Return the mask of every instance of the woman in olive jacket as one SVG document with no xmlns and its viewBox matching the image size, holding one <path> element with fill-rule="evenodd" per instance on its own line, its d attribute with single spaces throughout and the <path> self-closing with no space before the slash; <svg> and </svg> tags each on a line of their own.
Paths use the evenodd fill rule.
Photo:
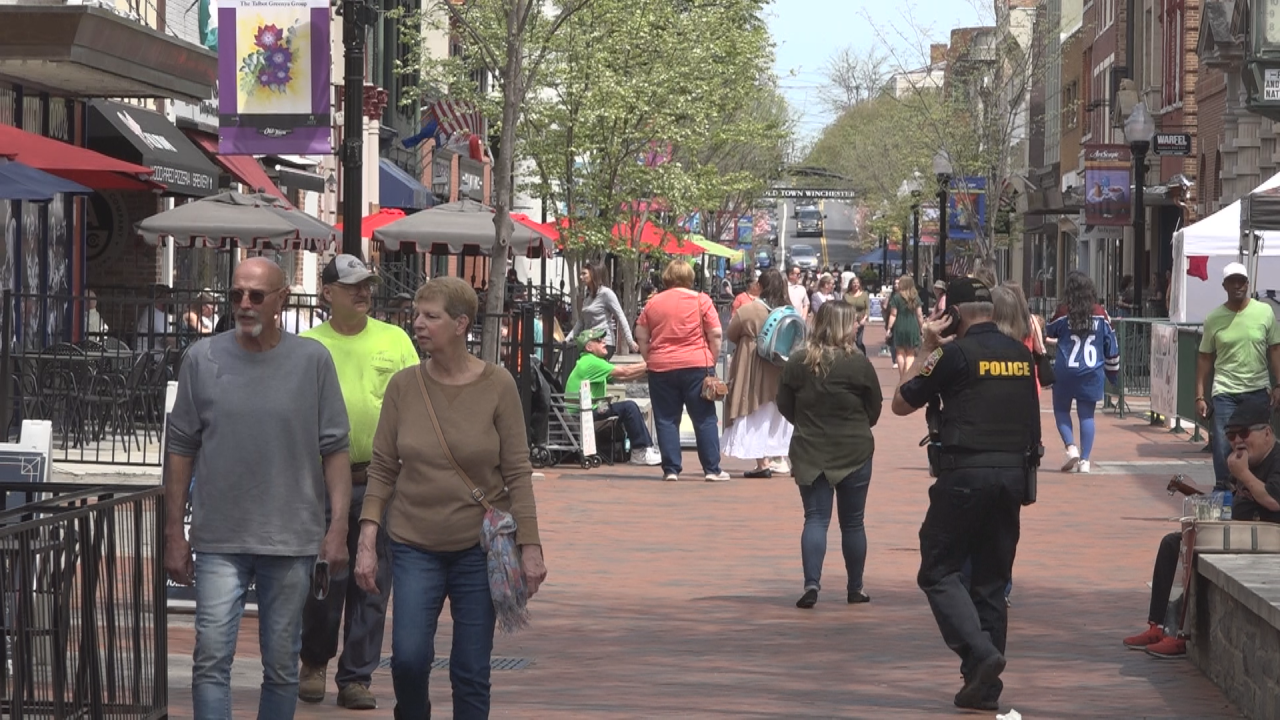
<svg viewBox="0 0 1280 720">
<path fill-rule="evenodd" d="M 872 363 L 855 347 L 854 308 L 841 300 L 822 304 L 804 350 L 792 355 L 784 368 L 777 403 L 782 415 L 795 426 L 790 445 L 791 470 L 799 487 L 805 518 L 801 540 L 804 592 L 796 607 L 811 608 L 816 604 L 834 498 L 837 507 L 847 578 L 847 601 L 851 604 L 871 601 L 862 586 L 867 546 L 864 524 L 864 511 L 871 476 L 874 441 L 871 430 L 881 414 L 883 395 Z"/>
</svg>

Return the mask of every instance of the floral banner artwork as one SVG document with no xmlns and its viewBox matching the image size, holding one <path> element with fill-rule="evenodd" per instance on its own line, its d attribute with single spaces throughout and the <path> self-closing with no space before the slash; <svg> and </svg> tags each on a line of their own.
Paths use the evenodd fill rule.
<svg viewBox="0 0 1280 720">
<path fill-rule="evenodd" d="M 218 3 L 219 101 L 219 154 L 328 154 L 333 151 L 330 115 L 330 6 L 328 0 L 222 0 Z"/>
</svg>

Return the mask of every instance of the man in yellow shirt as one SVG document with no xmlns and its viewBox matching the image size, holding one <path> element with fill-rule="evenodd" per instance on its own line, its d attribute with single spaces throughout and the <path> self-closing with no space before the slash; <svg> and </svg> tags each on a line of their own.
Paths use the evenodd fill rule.
<svg viewBox="0 0 1280 720">
<path fill-rule="evenodd" d="M 413 343 L 402 328 L 369 317 L 373 286 L 380 281 L 358 257 L 344 254 L 336 256 L 323 271 L 323 298 L 331 308 L 330 320 L 301 334 L 326 346 L 334 360 L 350 425 L 350 455 L 352 481 L 348 546 L 350 553 L 356 553 L 369 462 L 372 458 L 372 444 L 387 384 L 395 373 L 420 361 Z M 369 689 L 372 674 L 380 660 L 391 575 L 386 536 L 382 531 L 377 542 L 380 573 L 377 582 L 383 592 L 374 596 L 361 590 L 346 571 L 331 578 L 326 596 L 320 599 L 313 592 L 304 608 L 299 699 L 317 704 L 325 698 L 327 663 L 337 654 L 339 627 L 345 622 L 343 648 L 336 675 L 339 706 L 351 709 L 375 709 L 377 701 Z"/>
</svg>

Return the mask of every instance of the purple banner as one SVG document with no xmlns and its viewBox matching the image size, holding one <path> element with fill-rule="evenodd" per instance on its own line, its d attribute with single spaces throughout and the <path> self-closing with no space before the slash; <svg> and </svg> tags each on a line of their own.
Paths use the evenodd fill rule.
<svg viewBox="0 0 1280 720">
<path fill-rule="evenodd" d="M 331 64 L 330 49 L 330 10 L 328 0 L 221 0 L 218 10 L 219 88 L 219 154 L 328 154 L 332 152 L 330 89 Z"/>
</svg>

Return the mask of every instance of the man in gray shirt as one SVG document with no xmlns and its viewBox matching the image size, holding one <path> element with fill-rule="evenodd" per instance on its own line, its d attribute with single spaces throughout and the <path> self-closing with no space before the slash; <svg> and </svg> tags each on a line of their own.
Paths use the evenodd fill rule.
<svg viewBox="0 0 1280 720">
<path fill-rule="evenodd" d="M 256 583 L 263 670 L 258 720 L 291 720 L 296 709 L 302 609 L 316 575 L 318 590 L 326 589 L 320 560 L 335 572 L 347 565 L 346 535 L 351 486 L 346 408 L 330 353 L 318 342 L 281 332 L 277 320 L 288 290 L 280 267 L 264 258 L 250 258 L 236 267 L 230 297 L 236 331 L 196 342 L 187 352 L 180 371 L 177 399 L 167 429 L 165 568 L 171 580 L 188 586 L 196 581 L 196 633 L 192 685 L 195 720 L 229 718 L 231 669 L 246 591 Z M 191 539 L 184 536 L 183 517 L 193 473 L 199 480 L 193 485 Z M 325 494 L 334 511 L 325 530 Z"/>
</svg>

